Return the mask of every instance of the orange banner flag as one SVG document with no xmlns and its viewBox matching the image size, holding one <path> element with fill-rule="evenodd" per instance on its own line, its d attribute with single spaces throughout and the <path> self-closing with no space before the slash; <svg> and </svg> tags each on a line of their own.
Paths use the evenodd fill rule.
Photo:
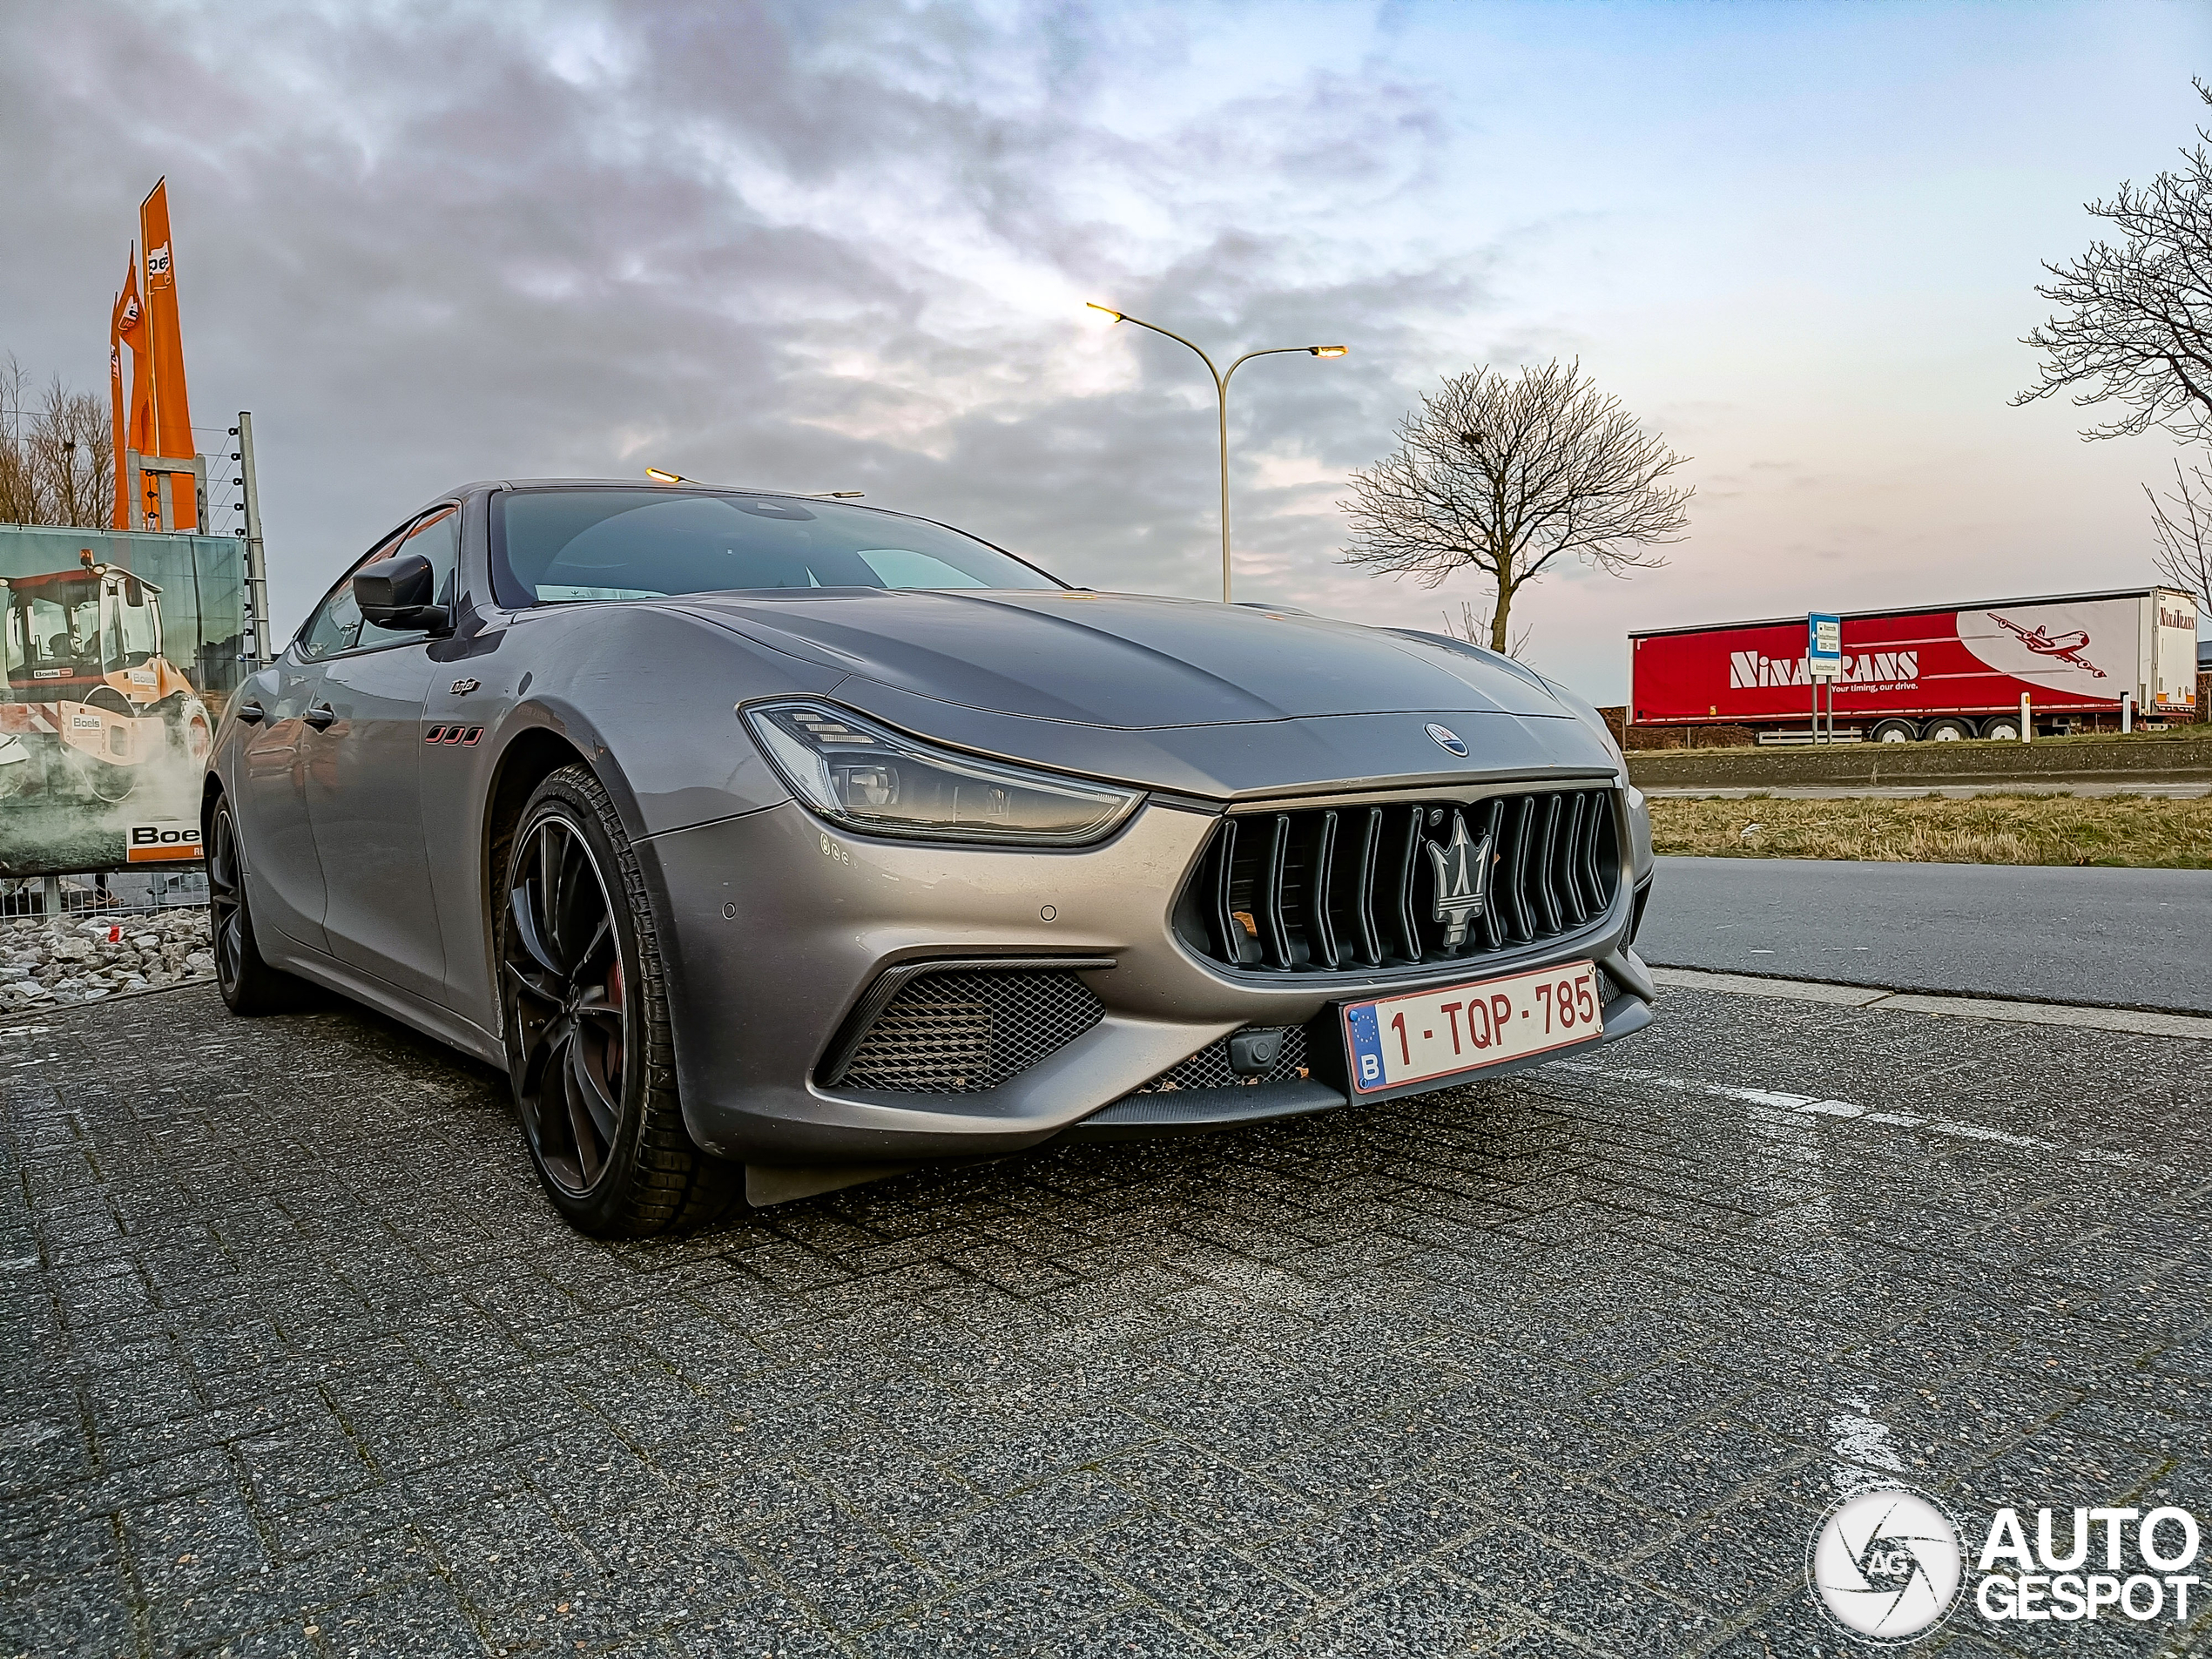
<svg viewBox="0 0 2212 1659">
<path fill-rule="evenodd" d="M 158 183 L 141 206 L 141 230 L 145 246 L 145 310 L 150 332 L 153 375 L 154 452 L 164 457 L 189 461 L 198 453 L 190 424 L 184 361 L 179 324 L 174 261 L 165 179 Z M 172 527 L 179 530 L 199 529 L 192 490 L 182 477 L 172 482 Z"/>
<path fill-rule="evenodd" d="M 139 292 L 137 246 L 134 243 L 125 287 L 118 300 L 113 333 L 131 351 L 132 359 L 127 426 L 118 423 L 115 443 L 119 483 L 118 494 L 118 528 L 131 528 L 158 523 L 158 489 L 153 475 L 142 475 L 142 500 L 127 506 L 127 450 L 137 450 L 142 455 L 155 454 L 154 388 L 149 325 Z M 125 521 L 135 510 L 136 524 Z M 116 365 L 118 389 L 120 381 L 119 359 Z"/>
<path fill-rule="evenodd" d="M 122 331 L 125 325 L 126 301 L 135 308 L 135 246 L 125 289 L 117 293 L 111 312 L 111 455 L 113 475 L 112 528 L 120 530 L 130 529 L 130 504 L 128 499 L 127 432 L 122 366 Z"/>
</svg>

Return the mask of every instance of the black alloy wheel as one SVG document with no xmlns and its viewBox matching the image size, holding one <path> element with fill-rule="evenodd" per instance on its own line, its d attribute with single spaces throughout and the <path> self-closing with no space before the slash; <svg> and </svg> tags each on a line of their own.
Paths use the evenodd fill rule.
<svg viewBox="0 0 2212 1659">
<path fill-rule="evenodd" d="M 211 941 L 219 993 L 233 1013 L 246 1016 L 298 1008 L 307 988 L 301 981 L 266 965 L 257 947 L 246 888 L 240 845 L 230 801 L 219 797 L 207 822 L 206 845 Z"/>
<path fill-rule="evenodd" d="M 604 1183 L 615 1161 L 624 1115 L 631 1034 L 620 949 L 604 880 L 580 829 L 560 813 L 540 814 L 517 844 L 509 891 L 509 929 L 503 973 L 509 988 L 521 1055 L 516 1091 L 532 1148 L 549 1181 L 570 1199 L 587 1199 Z"/>
<path fill-rule="evenodd" d="M 610 798 L 589 769 L 574 765 L 554 772 L 534 792 L 503 850 L 504 877 L 496 918 L 504 1031 L 511 1080 L 529 1151 L 550 1199 L 574 1225 L 594 1234 L 641 1236 L 711 1219 L 725 1207 L 738 1170 L 694 1147 L 681 1119 L 658 928 L 637 859 Z"/>
</svg>

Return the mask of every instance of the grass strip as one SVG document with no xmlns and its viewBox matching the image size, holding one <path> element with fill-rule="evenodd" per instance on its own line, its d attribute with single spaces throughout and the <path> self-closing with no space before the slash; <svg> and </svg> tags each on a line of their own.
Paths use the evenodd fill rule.
<svg viewBox="0 0 2212 1659">
<path fill-rule="evenodd" d="M 1656 851 L 1671 855 L 1777 857 L 1848 860 L 2212 868 L 2212 799 L 1990 793 L 1973 797 L 1779 799 L 1755 794 L 1738 799 L 1659 798 L 1649 802 Z"/>
</svg>

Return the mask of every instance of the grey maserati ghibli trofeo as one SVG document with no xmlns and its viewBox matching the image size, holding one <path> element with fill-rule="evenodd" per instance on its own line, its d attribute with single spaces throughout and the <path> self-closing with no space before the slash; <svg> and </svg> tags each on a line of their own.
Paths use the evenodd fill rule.
<svg viewBox="0 0 2212 1659">
<path fill-rule="evenodd" d="M 644 1232 L 705 1217 L 738 1191 L 757 1204 L 828 1190 L 920 1162 L 1235 1125 L 1434 1089 L 1635 1031 L 1649 1022 L 1653 983 L 1632 948 L 1652 869 L 1647 816 L 1608 732 L 1588 705 L 1510 660 L 1442 637 L 1357 627 L 1281 610 L 1073 590 L 990 545 L 926 520 L 846 504 L 737 489 L 538 481 L 469 484 L 415 513 L 338 583 L 280 656 L 232 698 L 218 734 L 203 811 L 221 990 L 239 1014 L 280 1006 L 300 978 L 342 992 L 509 1070 L 531 1158 L 558 1209 L 594 1232 Z"/>
</svg>

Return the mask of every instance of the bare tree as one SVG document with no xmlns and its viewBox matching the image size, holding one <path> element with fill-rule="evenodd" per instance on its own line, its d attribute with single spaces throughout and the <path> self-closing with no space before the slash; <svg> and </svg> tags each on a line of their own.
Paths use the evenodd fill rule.
<svg viewBox="0 0 2212 1659">
<path fill-rule="evenodd" d="M 2202 602 L 2212 603 L 2212 469 L 2201 463 L 2185 472 L 2178 457 L 2174 462 L 2175 489 L 2163 499 L 2146 484 L 2143 488 L 2153 510 L 2154 565 L 2161 580 L 2167 584 L 2195 593 Z"/>
<path fill-rule="evenodd" d="M 2014 406 L 2069 390 L 2077 407 L 2116 401 L 2126 413 L 2083 431 L 2085 439 L 2139 435 L 2161 427 L 2188 441 L 2212 442 L 2212 132 L 2198 127 L 2198 145 L 2183 152 L 2181 170 L 2160 172 L 2146 188 L 2122 182 L 2112 200 L 2085 203 L 2086 212 L 2111 224 L 2121 239 L 2117 246 L 2101 239 L 2073 262 L 2043 265 L 2053 280 L 2036 288 L 2040 296 L 2068 308 L 2022 339 L 2047 354 L 2037 385 L 2013 396 Z M 2200 79 L 2194 83 L 2202 99 L 2212 105 L 2212 88 Z"/>
<path fill-rule="evenodd" d="M 57 374 L 49 384 L 28 440 L 34 465 L 49 512 L 47 523 L 80 528 L 102 528 L 112 523 L 114 485 L 111 417 L 105 401 L 88 393 L 69 391 Z"/>
<path fill-rule="evenodd" d="M 1486 644 L 1489 629 L 1487 620 L 1479 619 L 1474 604 L 1462 601 L 1460 607 L 1460 617 L 1455 625 L 1447 610 L 1443 612 L 1447 636 L 1477 645 Z M 1506 654 L 1517 661 L 1524 660 L 1523 651 L 1533 631 L 1533 624 L 1523 624 L 1513 635 Z"/>
<path fill-rule="evenodd" d="M 1494 589 L 1487 633 L 1491 650 L 1508 651 L 1510 608 L 1519 590 L 1562 556 L 1571 556 L 1617 576 L 1665 563 L 1650 547 L 1681 540 L 1692 490 L 1661 483 L 1685 459 L 1646 434 L 1616 399 L 1598 392 L 1574 363 L 1553 362 L 1511 376 L 1485 367 L 1453 377 L 1399 421 L 1398 452 L 1352 476 L 1352 496 L 1343 502 L 1351 530 L 1343 561 L 1438 586 L 1462 567 L 1479 571 Z"/>
<path fill-rule="evenodd" d="M 106 403 L 91 394 L 70 391 L 57 374 L 45 389 L 35 411 L 24 406 L 25 374 L 11 354 L 0 363 L 0 523 L 104 528 L 112 523 L 114 487 L 111 416 Z"/>
<path fill-rule="evenodd" d="M 24 428 L 23 395 L 27 376 L 11 353 L 0 364 L 0 523 L 27 524 L 43 523 L 44 516 Z"/>
</svg>

